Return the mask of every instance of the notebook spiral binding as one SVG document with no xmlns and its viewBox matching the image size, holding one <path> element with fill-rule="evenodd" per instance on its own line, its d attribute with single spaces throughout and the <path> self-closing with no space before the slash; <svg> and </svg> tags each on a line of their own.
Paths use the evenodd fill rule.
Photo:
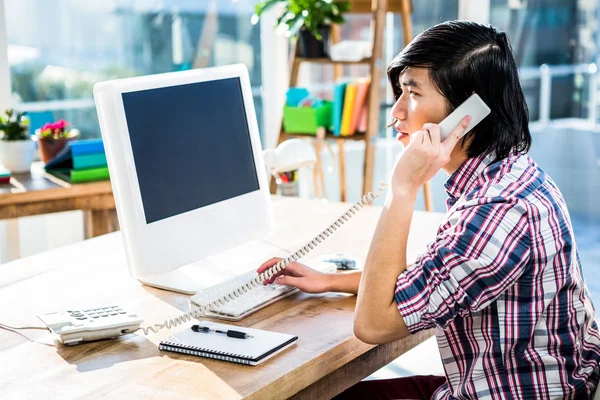
<svg viewBox="0 0 600 400">
<path fill-rule="evenodd" d="M 197 318 L 204 316 L 211 308 L 220 306 L 248 292 L 284 269 L 290 264 L 297 261 L 308 253 L 331 235 L 346 222 L 351 218 L 363 207 L 371 202 L 382 194 L 389 183 L 381 182 L 379 186 L 375 192 L 370 192 L 365 195 L 354 204 L 340 217 L 307 244 L 286 258 L 282 260 L 268 270 L 258 275 L 250 281 L 244 284 L 237 289 L 205 306 L 199 307 L 185 314 L 165 321 L 161 324 L 157 324 L 147 327 L 141 327 L 145 335 L 148 335 L 150 331 L 156 333 L 161 329 L 175 327 Z"/>
<path fill-rule="evenodd" d="M 216 354 L 230 356 L 243 358 L 247 358 L 246 356 L 239 354 L 227 352 L 211 350 L 209 349 L 194 346 L 186 345 L 188 344 L 177 343 L 166 341 L 162 341 L 161 344 L 164 345 L 172 346 L 181 348 L 182 347 L 189 350 L 199 351 L 204 352 L 208 352 Z"/>
<path fill-rule="evenodd" d="M 208 349 L 200 348 L 194 346 L 184 345 L 178 343 L 166 342 L 162 342 L 159 346 L 159 350 L 163 351 L 163 350 L 185 354 L 232 362 L 251 365 L 251 361 L 242 355 L 233 353 L 223 352 L 208 351 Z"/>
</svg>

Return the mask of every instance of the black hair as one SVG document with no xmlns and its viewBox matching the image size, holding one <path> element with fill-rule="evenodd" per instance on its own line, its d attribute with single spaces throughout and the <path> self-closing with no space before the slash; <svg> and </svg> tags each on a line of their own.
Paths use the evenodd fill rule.
<svg viewBox="0 0 600 400">
<path fill-rule="evenodd" d="M 465 140 L 471 139 L 466 152 L 469 157 L 475 157 L 488 152 L 494 152 L 496 160 L 506 158 L 513 149 L 523 153 L 527 152 L 531 145 L 528 110 L 519 80 L 517 68 L 509 41 L 505 33 L 497 31 L 494 27 L 468 21 L 448 21 L 431 27 L 414 38 L 391 63 L 387 72 L 396 100 L 403 94 L 398 79 L 406 67 L 420 67 L 428 69 L 430 78 L 440 93 L 447 99 L 449 106 L 448 112 L 452 111 L 475 91 L 491 109 L 491 113 L 473 130 L 465 136 Z"/>
</svg>

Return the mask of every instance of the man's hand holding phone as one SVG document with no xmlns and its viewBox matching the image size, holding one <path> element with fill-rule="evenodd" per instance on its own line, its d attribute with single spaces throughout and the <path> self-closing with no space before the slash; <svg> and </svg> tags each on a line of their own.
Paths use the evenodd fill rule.
<svg viewBox="0 0 600 400">
<path fill-rule="evenodd" d="M 445 140 L 441 141 L 440 129 L 439 125 L 430 123 L 425 124 L 422 129 L 412 134 L 408 145 L 397 159 L 393 171 L 391 183 L 392 195 L 399 194 L 405 195 L 409 193 L 415 194 L 422 185 L 429 180 L 445 165 L 450 161 L 451 154 L 471 121 L 471 117 L 467 114 Z"/>
</svg>

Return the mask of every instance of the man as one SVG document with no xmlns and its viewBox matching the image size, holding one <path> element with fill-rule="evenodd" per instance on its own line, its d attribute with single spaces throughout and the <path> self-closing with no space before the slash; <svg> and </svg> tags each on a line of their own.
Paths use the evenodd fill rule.
<svg viewBox="0 0 600 400">
<path fill-rule="evenodd" d="M 600 337 L 591 300 L 583 279 L 572 228 L 565 200 L 553 181 L 525 154 L 531 145 L 527 109 L 507 35 L 491 27 L 462 20 L 438 24 L 416 37 L 388 67 L 388 76 L 397 99 L 391 111 L 398 138 L 406 147 L 394 166 L 386 201 L 362 272 L 345 275 L 323 275 L 299 263 L 291 264 L 276 280 L 308 292 L 337 291 L 358 294 L 354 330 L 356 337 L 371 344 L 391 342 L 424 329 L 434 328 L 446 376 L 360 382 L 337 398 L 525 399 L 592 398 L 600 377 Z M 417 190 L 442 168 L 450 175 L 446 183 L 448 214 L 425 252 L 409 267 L 406 258 L 407 241 Z M 491 114 L 463 138 L 459 139 L 468 123 L 467 116 L 445 141 L 441 141 L 438 123 L 475 91 L 491 109 Z M 259 267 L 261 273 L 279 260 L 273 259 Z"/>
</svg>

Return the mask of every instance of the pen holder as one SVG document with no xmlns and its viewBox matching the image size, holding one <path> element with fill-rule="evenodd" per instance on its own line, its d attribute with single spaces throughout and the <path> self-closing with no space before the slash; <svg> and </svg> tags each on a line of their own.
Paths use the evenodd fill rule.
<svg viewBox="0 0 600 400">
<path fill-rule="evenodd" d="M 282 196 L 291 196 L 298 197 L 299 195 L 299 188 L 298 181 L 294 181 L 290 182 L 283 182 L 279 184 L 279 186 L 281 190 L 280 192 Z"/>
</svg>

